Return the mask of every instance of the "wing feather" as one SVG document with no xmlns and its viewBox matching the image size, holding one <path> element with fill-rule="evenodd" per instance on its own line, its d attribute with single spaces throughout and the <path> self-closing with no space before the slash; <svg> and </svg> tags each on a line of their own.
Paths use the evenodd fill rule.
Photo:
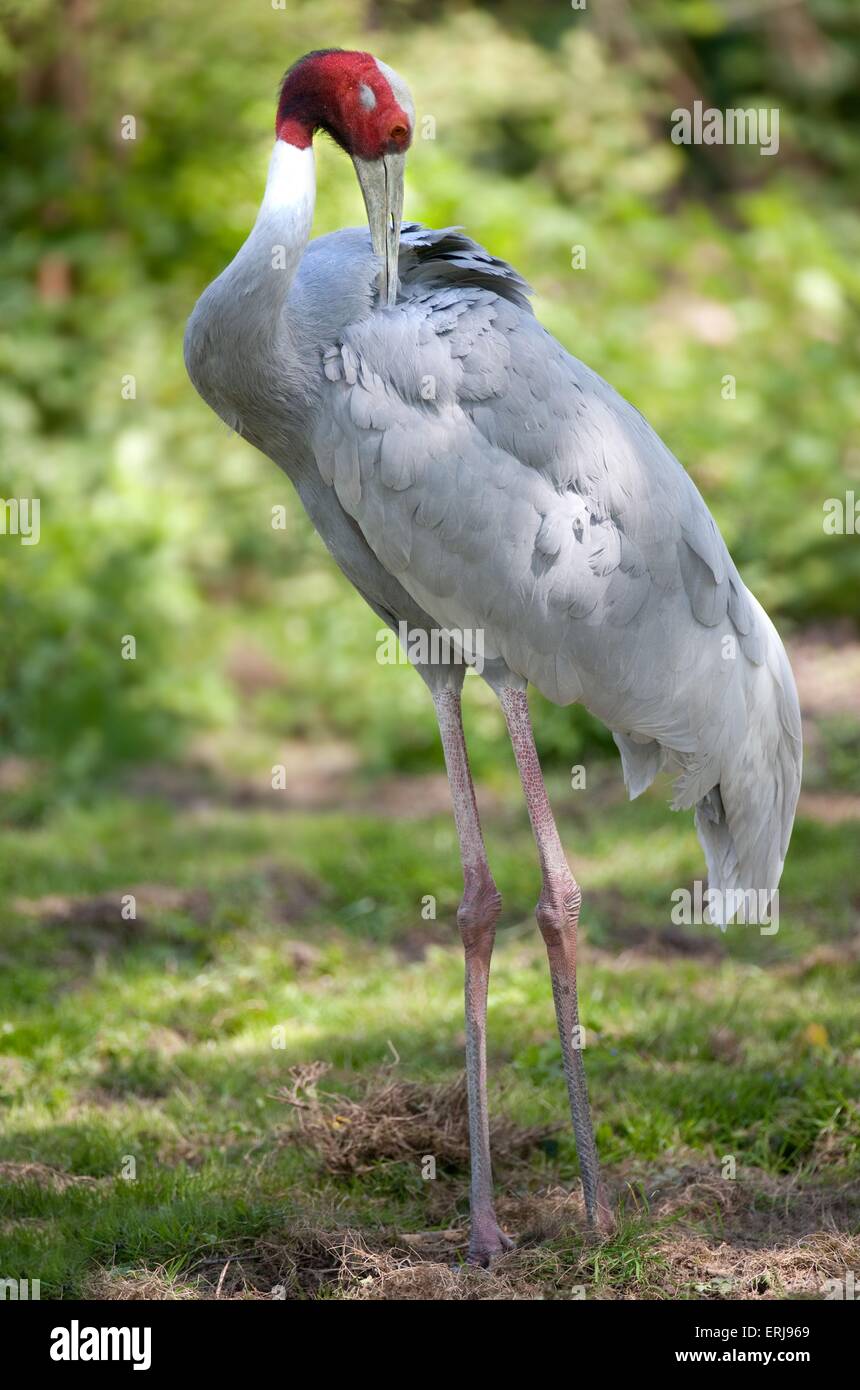
<svg viewBox="0 0 860 1390">
<path fill-rule="evenodd" d="M 775 835 L 784 846 L 794 807 L 799 761 L 793 684 L 779 641 L 741 580 L 694 482 L 638 412 L 546 333 L 532 315 L 521 278 L 453 229 L 406 228 L 401 263 L 402 297 L 394 310 L 371 313 L 323 350 L 321 403 L 313 445 L 320 471 L 376 556 L 440 627 L 483 629 L 485 652 L 560 704 L 580 699 L 615 732 L 631 795 L 637 795 L 666 761 L 677 771 L 676 806 L 698 805 L 697 823 L 713 875 L 773 877 Z M 764 724 L 778 691 L 784 738 L 770 749 L 770 764 L 781 769 L 771 780 L 752 731 Z M 764 785 L 752 799 L 742 791 L 753 776 Z M 762 824 L 775 817 L 781 830 Z"/>
</svg>

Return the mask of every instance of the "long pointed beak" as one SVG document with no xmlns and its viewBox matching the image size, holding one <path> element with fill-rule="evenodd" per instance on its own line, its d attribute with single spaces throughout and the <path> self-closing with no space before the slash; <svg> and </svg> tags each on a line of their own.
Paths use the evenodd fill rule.
<svg viewBox="0 0 860 1390">
<path fill-rule="evenodd" d="M 353 155 L 353 161 L 364 199 L 373 249 L 382 262 L 379 280 L 380 300 L 383 305 L 392 306 L 397 299 L 399 250 L 404 193 L 405 154 L 389 154 L 378 160 L 369 161 Z"/>
</svg>

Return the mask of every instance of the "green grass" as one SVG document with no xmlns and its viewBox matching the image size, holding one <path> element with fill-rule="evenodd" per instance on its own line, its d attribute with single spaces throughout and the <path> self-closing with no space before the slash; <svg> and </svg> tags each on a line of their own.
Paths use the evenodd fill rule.
<svg viewBox="0 0 860 1390">
<path fill-rule="evenodd" d="M 41 1278 L 43 1297 L 80 1297 L 100 1273 L 158 1273 L 164 1286 L 204 1288 L 230 1255 L 247 1261 L 245 1286 L 266 1294 L 275 1281 L 259 1250 L 286 1249 L 304 1229 L 353 1229 L 377 1245 L 404 1233 L 462 1226 L 467 1209 L 465 1173 L 451 1170 L 423 1183 L 418 1162 L 382 1163 L 359 1177 L 322 1172 L 314 1150 L 285 1140 L 292 1114 L 275 1096 L 295 1064 L 322 1059 L 334 1068 L 327 1084 L 357 1094 L 399 1056 L 396 1075 L 430 1084 L 462 1072 L 462 963 L 454 919 L 459 886 L 454 834 L 447 815 L 405 822 L 395 817 L 238 807 L 218 798 L 192 807 L 116 794 L 91 807 L 61 806 L 34 825 L 9 828 L 4 838 L 0 1086 L 4 1113 L 0 1162 L 37 1165 L 94 1180 L 62 1186 L 42 1170 L 13 1169 L 0 1198 L 2 1277 Z M 599 1144 L 611 1186 L 627 1214 L 613 1240 L 595 1250 L 575 1222 L 530 1254 L 529 1277 L 555 1297 L 574 1278 L 595 1294 L 666 1296 L 665 1221 L 651 1210 L 655 1176 L 690 1168 L 718 1180 L 724 1155 L 733 1155 L 753 1201 L 765 1200 L 774 1183 L 841 1194 L 857 1177 L 858 960 L 852 946 L 857 908 L 856 822 L 826 827 L 801 819 L 783 886 L 780 932 L 762 937 L 754 927 L 676 929 L 667 939 L 669 892 L 699 872 L 697 845 L 685 818 L 670 816 L 656 794 L 630 806 L 616 797 L 609 777 L 591 794 L 556 792 L 564 841 L 584 886 L 582 1012 L 589 1035 L 586 1058 Z M 489 1026 L 493 1102 L 522 1126 L 565 1121 L 564 1088 L 543 951 L 531 914 L 538 883 L 528 827 L 510 782 L 487 822 L 490 858 L 506 903 L 493 966 Z M 573 1138 L 565 1124 L 524 1163 L 502 1162 L 496 1177 L 503 1205 L 576 1180 Z M 138 921 L 121 921 L 119 898 L 149 883 L 185 890 L 186 899 L 141 900 Z M 49 894 L 79 900 L 58 920 L 59 905 L 25 906 Z M 423 960 L 402 948 L 423 934 L 429 943 Z M 436 896 L 437 920 L 422 921 L 421 901 Z M 324 1278 L 315 1291 L 327 1297 L 344 1287 Z M 683 931 L 693 954 L 677 949 Z"/>
<path fill-rule="evenodd" d="M 4 496 L 41 499 L 40 544 L 0 535 L 0 1107 L 0 1277 L 41 1278 L 44 1297 L 134 1290 L 210 1296 L 229 1257 L 224 1292 L 336 1297 L 417 1288 L 431 1265 L 437 1295 L 677 1297 L 815 1293 L 825 1275 L 860 1270 L 856 1229 L 860 728 L 856 710 L 858 538 L 825 533 L 822 504 L 857 487 L 860 108 L 853 102 L 860 38 L 837 4 L 809 6 L 816 61 L 796 66 L 769 5 L 640 5 L 616 23 L 597 6 L 294 0 L 287 8 L 150 0 L 133 24 L 118 4 L 55 5 L 0 5 L 0 118 L 7 170 L 0 202 L 0 417 Z M 626 805 L 610 734 L 584 712 L 534 700 L 534 725 L 570 857 L 584 890 L 581 986 L 594 1116 L 620 1229 L 603 1245 L 584 1236 L 578 1187 L 545 962 L 531 911 L 538 893 L 535 857 L 495 696 L 470 679 L 465 727 L 504 908 L 492 983 L 489 1047 L 494 1106 L 520 1125 L 562 1125 L 524 1161 L 496 1161 L 500 1218 L 525 1243 L 489 1281 L 446 1284 L 439 1271 L 462 1251 L 468 1177 L 457 1164 L 422 1183 L 417 1158 L 348 1177 L 324 1170 L 314 1147 L 287 1141 L 297 1117 L 274 1097 L 294 1064 L 327 1061 L 331 1088 L 360 1099 L 399 1055 L 393 1074 L 429 1086 L 461 1073 L 461 958 L 455 920 L 459 881 L 452 819 L 421 777 L 441 769 L 434 710 L 414 672 L 376 662 L 380 621 L 336 571 L 285 476 L 208 410 L 188 382 L 179 345 L 190 307 L 247 236 L 263 191 L 277 77 L 324 34 L 382 55 L 411 83 L 422 123 L 409 155 L 406 215 L 437 227 L 459 225 L 526 275 L 544 325 L 642 411 L 698 484 L 745 579 L 801 655 L 809 816 L 798 821 L 782 886 L 780 933 L 669 927 L 670 892 L 704 873 L 689 818 L 669 816 L 666 788 Z M 786 137 L 779 155 L 671 143 L 668 116 L 685 90 L 723 107 L 778 107 Z M 360 191 L 344 152 L 319 139 L 315 235 L 365 221 Z M 122 921 L 120 896 L 149 883 L 138 918 Z M 292 808 L 270 789 L 271 767 L 288 767 Z M 118 140 L 118 112 L 135 112 L 139 139 Z M 588 760 L 588 792 L 570 791 L 569 767 Z M 319 777 L 322 753 L 345 760 L 345 777 Z M 721 1179 L 723 1156 L 737 1159 L 737 1180 Z M 135 661 L 120 659 L 123 636 L 135 635 Z M 352 1254 L 331 1253 L 349 1229 Z"/>
</svg>

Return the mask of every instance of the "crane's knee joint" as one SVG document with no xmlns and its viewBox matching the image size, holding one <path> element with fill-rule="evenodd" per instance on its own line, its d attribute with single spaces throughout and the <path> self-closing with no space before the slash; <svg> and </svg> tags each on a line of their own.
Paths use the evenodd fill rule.
<svg viewBox="0 0 860 1390">
<path fill-rule="evenodd" d="M 536 920 L 544 940 L 549 943 L 563 935 L 576 932 L 578 924 L 581 902 L 581 889 L 571 875 L 562 881 L 545 884 L 535 911 Z"/>
<path fill-rule="evenodd" d="M 501 897 L 491 876 L 487 874 L 466 882 L 463 898 L 458 909 L 457 920 L 463 942 L 467 950 L 477 950 L 492 946 L 495 933 L 495 927 L 501 912 Z"/>
</svg>

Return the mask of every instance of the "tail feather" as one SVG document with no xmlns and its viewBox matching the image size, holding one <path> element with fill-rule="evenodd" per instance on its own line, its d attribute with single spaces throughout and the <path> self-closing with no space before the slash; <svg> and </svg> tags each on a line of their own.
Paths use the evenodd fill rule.
<svg viewBox="0 0 860 1390">
<path fill-rule="evenodd" d="M 641 794 L 666 759 L 681 769 L 673 808 L 695 805 L 695 827 L 706 858 L 712 919 L 724 927 L 730 920 L 749 920 L 750 895 L 755 895 L 755 912 L 769 914 L 788 848 L 800 786 L 802 762 L 801 720 L 796 686 L 784 647 L 770 620 L 752 595 L 748 595 L 763 656 L 761 664 L 745 663 L 737 717 L 726 721 L 718 745 L 691 759 L 649 742 L 640 743 L 626 735 L 616 735 L 630 797 Z"/>
<path fill-rule="evenodd" d="M 768 909 L 779 884 L 788 848 L 800 786 L 802 763 L 801 721 L 796 687 L 786 653 L 773 625 L 759 605 L 752 599 L 764 645 L 764 662 L 750 671 L 746 687 L 746 725 L 739 744 L 725 752 L 717 796 L 713 791 L 697 806 L 695 823 L 708 862 L 709 888 L 720 890 L 724 905 L 721 924 L 747 918 L 744 906 L 732 911 L 732 901 L 756 893 L 760 912 Z"/>
</svg>

